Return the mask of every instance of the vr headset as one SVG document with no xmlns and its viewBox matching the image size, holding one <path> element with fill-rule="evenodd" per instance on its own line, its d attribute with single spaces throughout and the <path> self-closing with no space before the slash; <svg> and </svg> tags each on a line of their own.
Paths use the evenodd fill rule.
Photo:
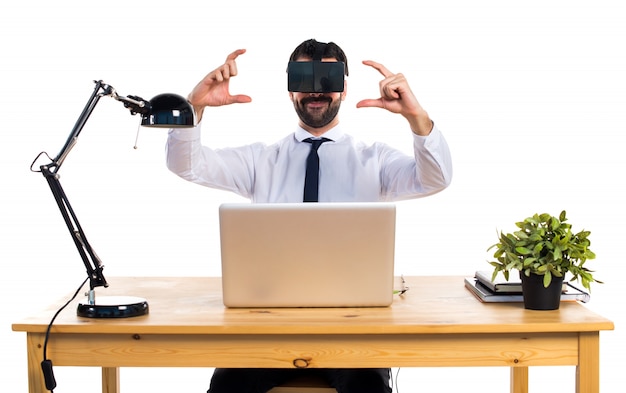
<svg viewBox="0 0 626 393">
<path fill-rule="evenodd" d="M 344 62 L 325 62 L 317 60 L 312 61 L 290 61 L 287 68 L 288 80 L 288 91 L 293 92 L 316 93 L 344 92 L 344 84 L 345 66 Z"/>
</svg>

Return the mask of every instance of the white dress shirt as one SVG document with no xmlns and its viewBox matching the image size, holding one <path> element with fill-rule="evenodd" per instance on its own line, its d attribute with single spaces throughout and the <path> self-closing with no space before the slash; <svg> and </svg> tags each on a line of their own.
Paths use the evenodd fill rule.
<svg viewBox="0 0 626 393">
<path fill-rule="evenodd" d="M 332 140 L 322 144 L 318 151 L 320 157 L 319 202 L 358 202 L 391 201 L 427 196 L 442 190 L 450 184 L 452 173 L 452 166 L 449 148 L 441 132 L 435 126 L 428 137 L 413 135 L 414 158 L 383 143 L 366 144 L 356 140 L 336 126 L 322 136 Z M 259 203 L 302 202 L 306 162 L 311 145 L 302 140 L 313 136 L 301 128 L 274 144 L 257 143 L 233 148 L 213 149 L 202 145 L 200 124 L 192 129 L 173 129 L 169 131 L 166 149 L 167 165 L 172 172 L 189 181 L 205 186 L 230 191 Z"/>
</svg>

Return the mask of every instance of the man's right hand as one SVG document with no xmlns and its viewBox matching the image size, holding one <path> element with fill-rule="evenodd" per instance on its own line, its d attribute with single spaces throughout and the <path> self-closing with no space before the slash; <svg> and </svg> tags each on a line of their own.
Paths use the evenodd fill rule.
<svg viewBox="0 0 626 393">
<path fill-rule="evenodd" d="M 246 103 L 251 102 L 251 97 L 244 95 L 231 95 L 229 91 L 229 79 L 237 75 L 237 71 L 236 60 L 238 56 L 245 53 L 246 49 L 239 49 L 228 55 L 225 63 L 205 76 L 195 87 L 189 95 L 188 100 L 194 108 L 198 122 L 200 121 L 205 107 L 210 106 L 218 106 L 227 105 L 235 103 Z"/>
</svg>

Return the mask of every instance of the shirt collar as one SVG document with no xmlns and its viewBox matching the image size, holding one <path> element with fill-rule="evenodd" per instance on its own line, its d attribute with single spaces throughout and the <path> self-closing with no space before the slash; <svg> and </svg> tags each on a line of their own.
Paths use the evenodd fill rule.
<svg viewBox="0 0 626 393">
<path fill-rule="evenodd" d="M 295 132 L 295 137 L 300 143 L 305 139 L 310 138 L 317 139 L 322 137 L 327 138 L 333 141 L 338 141 L 344 134 L 339 125 L 337 125 L 325 133 L 320 137 L 316 137 L 311 134 L 299 126 Z"/>
</svg>

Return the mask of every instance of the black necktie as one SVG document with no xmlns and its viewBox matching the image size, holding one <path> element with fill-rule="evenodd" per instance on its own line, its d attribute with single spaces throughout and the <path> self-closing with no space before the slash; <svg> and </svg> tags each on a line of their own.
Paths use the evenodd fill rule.
<svg viewBox="0 0 626 393">
<path fill-rule="evenodd" d="M 319 162 L 318 149 L 322 143 L 329 141 L 331 140 L 326 138 L 316 139 L 308 138 L 303 141 L 312 145 L 307 159 L 305 180 L 303 202 L 318 202 L 318 192 L 319 170 Z"/>
</svg>

